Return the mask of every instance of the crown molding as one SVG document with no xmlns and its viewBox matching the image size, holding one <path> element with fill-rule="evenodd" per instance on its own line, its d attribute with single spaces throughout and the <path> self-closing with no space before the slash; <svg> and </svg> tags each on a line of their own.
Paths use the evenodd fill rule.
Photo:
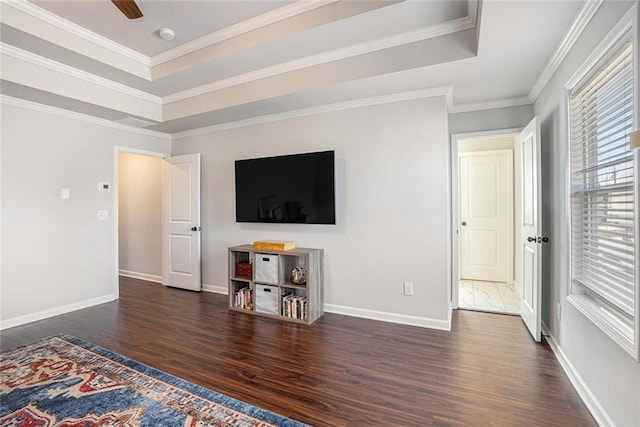
<svg viewBox="0 0 640 427">
<path fill-rule="evenodd" d="M 589 0 L 583 3 L 572 24 L 564 36 L 537 80 L 533 86 L 529 94 L 529 98 L 533 104 L 540 94 L 562 62 L 597 11 L 605 0 Z"/>
<path fill-rule="evenodd" d="M 238 85 L 274 76 L 356 56 L 442 36 L 474 28 L 476 23 L 468 16 L 407 33 L 363 43 L 310 56 L 249 72 L 186 90 L 162 97 L 162 103 L 167 104 Z"/>
<path fill-rule="evenodd" d="M 75 36 L 129 59 L 150 67 L 151 62 L 149 57 L 100 35 L 56 15 L 28 1 L 20 0 L 0 0 L 5 4 L 13 8 L 29 15 L 39 20 L 47 23 Z"/>
<path fill-rule="evenodd" d="M 478 23 L 478 18 L 479 6 L 480 0 L 468 0 L 467 5 L 467 16 L 471 21 L 472 22 L 474 27 L 476 27 Z"/>
<path fill-rule="evenodd" d="M 89 115 L 42 104 L 12 97 L 0 94 L 0 104 L 8 105 L 16 107 L 40 112 L 103 126 L 136 134 L 171 140 L 171 134 L 120 124 L 110 120 L 104 119 Z"/>
<path fill-rule="evenodd" d="M 87 82 L 107 88 L 116 92 L 137 98 L 144 101 L 153 103 L 160 106 L 162 98 L 130 87 L 95 75 L 72 67 L 15 47 L 2 42 L 0 42 L 0 54 L 10 56 L 53 71 L 59 72 L 74 78 L 80 79 Z"/>
<path fill-rule="evenodd" d="M 564 86 L 567 91 L 573 91 L 604 56 L 622 42 L 627 33 L 631 31 L 631 38 L 636 30 L 633 28 L 637 26 L 637 6 L 635 3 L 609 31 L 598 45 L 592 51 L 590 55 L 586 58 L 582 64 L 574 73 Z"/>
<path fill-rule="evenodd" d="M 521 97 L 508 99 L 485 102 L 454 105 L 449 108 L 449 113 L 452 114 L 476 111 L 485 110 L 514 107 L 533 104 L 533 101 L 528 97 Z"/>
<path fill-rule="evenodd" d="M 212 133 L 227 130 L 295 118 L 364 107 L 440 96 L 449 97 L 451 92 L 451 86 L 445 86 L 419 90 L 403 92 L 385 95 L 329 104 L 267 115 L 210 126 L 172 134 L 173 141 L 184 138 Z"/>
<path fill-rule="evenodd" d="M 236 24 L 199 38 L 187 43 L 154 56 L 150 58 L 150 65 L 153 67 L 173 60 L 181 56 L 186 55 L 221 42 L 275 23 L 328 5 L 336 2 L 339 0 L 319 0 L 317 1 L 298 1 Z"/>
</svg>

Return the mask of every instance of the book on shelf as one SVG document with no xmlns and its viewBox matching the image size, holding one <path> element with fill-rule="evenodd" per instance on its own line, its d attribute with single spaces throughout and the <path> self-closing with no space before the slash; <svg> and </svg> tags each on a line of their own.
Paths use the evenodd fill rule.
<svg viewBox="0 0 640 427">
<path fill-rule="evenodd" d="M 306 320 L 308 316 L 308 301 L 305 296 L 297 295 L 292 292 L 285 292 L 282 296 L 282 316 L 285 317 L 303 320 Z"/>
<path fill-rule="evenodd" d="M 234 292 L 232 300 L 232 306 L 235 308 L 239 308 L 251 310 L 253 309 L 253 304 L 251 294 L 251 288 L 245 287 L 240 289 L 236 292 Z"/>
</svg>

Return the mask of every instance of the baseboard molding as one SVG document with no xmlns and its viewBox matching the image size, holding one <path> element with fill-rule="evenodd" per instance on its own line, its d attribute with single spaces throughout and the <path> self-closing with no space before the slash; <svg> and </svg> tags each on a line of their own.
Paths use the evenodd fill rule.
<svg viewBox="0 0 640 427">
<path fill-rule="evenodd" d="M 337 305 L 331 304 L 325 304 L 324 307 L 325 312 L 382 321 L 441 330 L 451 331 L 452 311 L 450 308 L 447 320 L 433 319 L 415 316 L 397 314 Z M 206 284 L 202 284 L 202 291 L 220 294 L 228 295 L 228 288 L 225 286 Z"/>
<path fill-rule="evenodd" d="M 0 322 L 0 330 L 2 330 L 14 327 L 60 315 L 74 311 L 114 301 L 116 295 L 112 293 L 107 295 L 71 304 L 66 305 L 29 314 L 5 320 Z"/>
<path fill-rule="evenodd" d="M 565 354 L 549 330 L 546 324 L 542 323 L 542 330 L 552 350 L 569 379 L 593 417 L 600 426 L 615 426 L 615 424 L 609 416 L 596 397 L 591 391 Z"/>
<path fill-rule="evenodd" d="M 522 289 L 518 281 L 514 280 L 512 283 L 513 285 L 520 294 L 522 294 Z"/>
<path fill-rule="evenodd" d="M 449 314 L 447 320 L 434 319 L 416 316 L 393 313 L 343 306 L 332 304 L 325 304 L 324 307 L 325 312 L 363 318 L 401 324 L 428 328 L 449 331 L 451 330 L 451 314 Z"/>
<path fill-rule="evenodd" d="M 158 283 L 162 283 L 162 276 L 153 275 L 149 274 L 130 271 L 119 269 L 119 275 L 130 278 L 138 279 Z"/>
<path fill-rule="evenodd" d="M 214 285 L 206 284 L 202 284 L 202 291 L 221 294 L 227 295 L 228 293 L 228 288 L 225 286 Z"/>
</svg>

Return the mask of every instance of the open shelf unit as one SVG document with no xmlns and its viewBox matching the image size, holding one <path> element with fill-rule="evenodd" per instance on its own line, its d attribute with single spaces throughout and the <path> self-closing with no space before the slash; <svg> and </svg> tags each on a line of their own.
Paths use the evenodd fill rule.
<svg viewBox="0 0 640 427">
<path fill-rule="evenodd" d="M 298 323 L 311 324 L 324 314 L 323 303 L 324 298 L 323 287 L 323 249 L 299 248 L 283 251 L 256 249 L 251 245 L 229 247 L 229 309 Z M 292 271 L 297 267 L 305 271 L 305 280 L 299 283 L 292 281 Z"/>
</svg>

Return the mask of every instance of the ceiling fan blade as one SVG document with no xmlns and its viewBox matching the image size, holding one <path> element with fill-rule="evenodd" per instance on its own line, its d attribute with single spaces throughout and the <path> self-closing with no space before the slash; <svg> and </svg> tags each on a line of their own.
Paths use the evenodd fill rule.
<svg viewBox="0 0 640 427">
<path fill-rule="evenodd" d="M 125 16 L 129 19 L 136 19 L 142 17 L 143 15 L 139 8 L 134 0 L 111 0 Z"/>
</svg>

